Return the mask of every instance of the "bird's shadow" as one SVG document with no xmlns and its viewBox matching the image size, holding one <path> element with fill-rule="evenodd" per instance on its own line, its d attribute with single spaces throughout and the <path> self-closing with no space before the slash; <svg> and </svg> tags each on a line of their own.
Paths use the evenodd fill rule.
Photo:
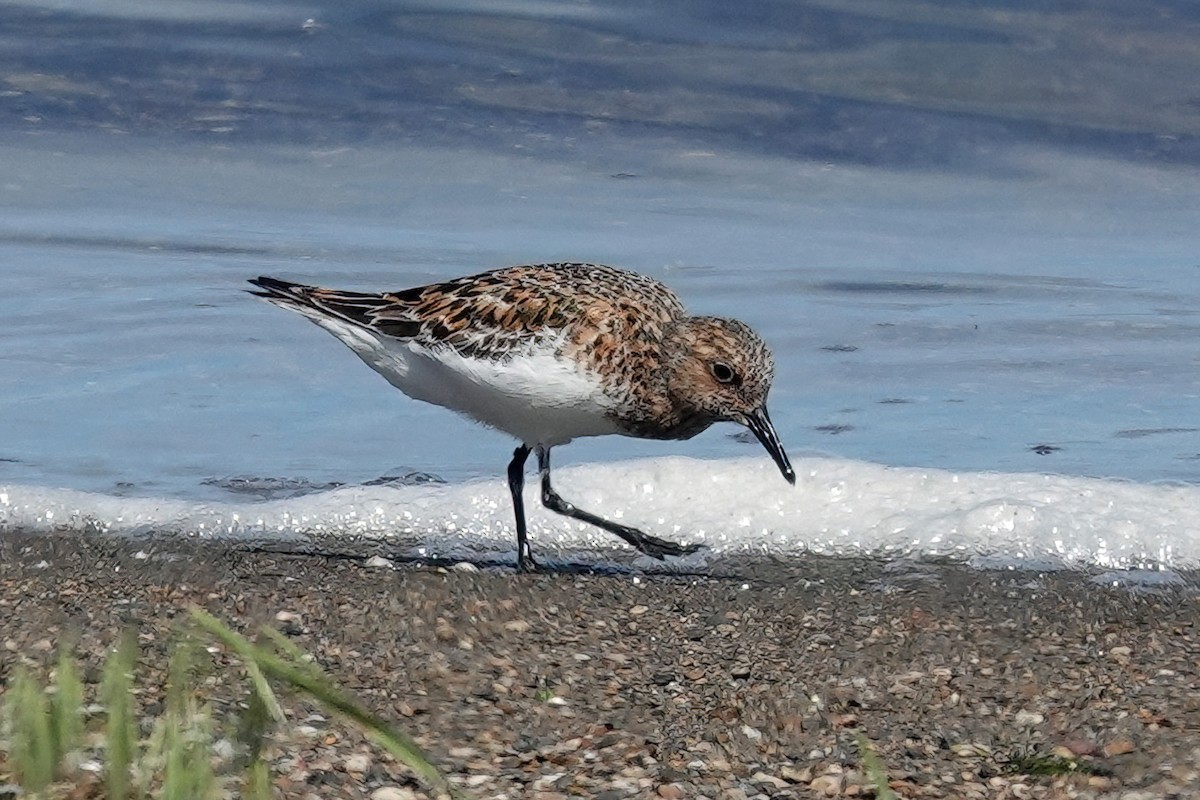
<svg viewBox="0 0 1200 800">
<path fill-rule="evenodd" d="M 713 570 L 707 565 L 703 568 L 690 567 L 668 561 L 661 562 L 661 568 L 649 568 L 607 560 L 595 560 L 595 553 L 580 553 L 578 558 L 564 556 L 538 560 L 538 568 L 530 573 L 518 573 L 515 555 L 452 557 L 421 555 L 395 551 L 385 547 L 372 547 L 369 552 L 326 547 L 315 543 L 249 542 L 234 548 L 236 552 L 353 563 L 366 567 L 371 559 L 378 557 L 386 559 L 390 564 L 380 564 L 378 568 L 442 569 L 451 572 L 468 572 L 481 571 L 537 575 L 596 576 L 618 577 L 629 576 L 696 577 L 724 580 L 737 580 L 743 577 L 724 570 Z"/>
</svg>

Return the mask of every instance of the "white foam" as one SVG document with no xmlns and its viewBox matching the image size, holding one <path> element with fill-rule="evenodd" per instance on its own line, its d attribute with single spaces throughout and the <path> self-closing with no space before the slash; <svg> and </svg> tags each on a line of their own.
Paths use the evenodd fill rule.
<svg viewBox="0 0 1200 800">
<path fill-rule="evenodd" d="M 683 458 L 662 458 L 561 469 L 554 474 L 557 491 L 578 506 L 663 537 L 706 544 L 705 557 L 735 553 L 875 555 L 954 555 L 983 566 L 1089 566 L 1109 568 L 1193 569 L 1200 565 L 1200 487 L 1159 485 L 1042 474 L 968 473 L 889 467 L 849 460 L 813 458 L 796 461 L 797 486 L 789 487 L 766 458 L 708 461 Z M 262 502 L 205 504 L 170 499 L 137 499 L 20 485 L 0 486 L 0 529 L 102 531 L 131 534 L 154 531 L 205 537 L 396 536 L 425 554 L 450 556 L 513 549 L 511 507 L 505 483 L 497 480 L 454 485 L 345 487 L 304 497 Z M 604 552 L 624 546 L 613 536 L 542 510 L 532 484 L 526 498 L 535 550 L 586 548 Z"/>
</svg>

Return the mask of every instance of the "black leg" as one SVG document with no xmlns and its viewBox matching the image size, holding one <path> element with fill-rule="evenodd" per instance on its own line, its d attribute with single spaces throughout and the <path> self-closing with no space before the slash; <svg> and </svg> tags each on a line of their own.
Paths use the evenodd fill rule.
<svg viewBox="0 0 1200 800">
<path fill-rule="evenodd" d="M 518 570 L 524 572 L 537 570 L 537 565 L 532 557 L 527 538 L 527 533 L 522 491 L 524 486 L 524 466 L 530 452 L 530 447 L 524 445 L 517 447 L 508 468 L 508 480 L 514 508 L 517 530 L 517 562 Z"/>
<path fill-rule="evenodd" d="M 541 495 L 543 506 L 555 512 L 594 525 L 621 538 L 630 545 L 645 554 L 662 560 L 667 556 L 683 556 L 701 549 L 701 544 L 683 545 L 648 535 L 636 529 L 618 524 L 577 508 L 562 499 L 551 486 L 549 448 L 538 446 L 537 451 L 539 469 L 541 480 Z"/>
</svg>

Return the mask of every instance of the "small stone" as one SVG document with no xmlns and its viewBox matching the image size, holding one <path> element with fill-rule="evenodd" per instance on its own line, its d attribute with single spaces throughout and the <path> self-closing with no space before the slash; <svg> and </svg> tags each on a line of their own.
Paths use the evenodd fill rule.
<svg viewBox="0 0 1200 800">
<path fill-rule="evenodd" d="M 354 753 L 347 757 L 343 763 L 344 767 L 347 773 L 364 774 L 371 768 L 372 759 L 368 754 L 362 753 Z"/>
<path fill-rule="evenodd" d="M 1103 747 L 1103 752 L 1106 757 L 1109 757 L 1131 753 L 1136 749 L 1132 741 L 1126 738 L 1122 738 L 1110 742 Z"/>
<path fill-rule="evenodd" d="M 219 759 L 225 761 L 231 760 L 235 754 L 234 743 L 227 738 L 223 737 L 213 742 L 212 747 L 212 753 Z"/>
<path fill-rule="evenodd" d="M 1016 713 L 1014 722 L 1018 725 L 1024 727 L 1032 727 L 1041 724 L 1045 719 L 1042 714 L 1025 710 L 1021 710 Z"/>
<path fill-rule="evenodd" d="M 395 567 L 393 560 L 377 555 L 372 556 L 364 562 L 364 566 L 370 568 L 384 568 L 391 569 Z"/>
<path fill-rule="evenodd" d="M 777 789 L 787 788 L 789 786 L 788 782 L 782 779 L 764 772 L 760 771 L 754 774 L 750 777 L 750 781 L 755 784 L 768 786 Z"/>
<path fill-rule="evenodd" d="M 741 731 L 749 740 L 756 741 L 762 738 L 762 733 L 758 730 L 749 725 L 744 725 L 741 727 Z"/>
<path fill-rule="evenodd" d="M 642 605 L 636 605 L 629 609 L 629 614 L 632 616 L 638 616 L 642 615 L 646 613 L 650 610 L 648 606 Z"/>
<path fill-rule="evenodd" d="M 279 628 L 282 633 L 291 636 L 299 635 L 303 633 L 304 629 L 301 623 L 301 615 L 290 611 L 283 610 L 278 612 L 275 616 L 276 621 L 280 623 Z"/>
<path fill-rule="evenodd" d="M 957 757 L 964 758 L 968 758 L 987 757 L 991 755 L 991 749 L 986 745 L 979 743 L 968 743 L 956 743 L 951 745 L 950 749 Z"/>
<path fill-rule="evenodd" d="M 477 573 L 480 571 L 477 565 L 470 562 L 467 562 L 459 562 L 453 565 L 452 570 L 455 572 L 470 574 Z"/>
<path fill-rule="evenodd" d="M 1127 646 L 1119 646 L 1109 649 L 1109 657 L 1118 663 L 1125 664 L 1129 662 L 1132 652 L 1131 648 Z"/>
<path fill-rule="evenodd" d="M 411 789 L 396 787 L 380 787 L 372 792 L 369 796 L 371 800 L 417 800 L 417 794 Z"/>
<path fill-rule="evenodd" d="M 785 765 L 780 770 L 780 776 L 791 783 L 800 784 L 809 784 L 814 776 L 811 767 L 799 768 L 789 765 Z"/>
<path fill-rule="evenodd" d="M 1096 743 L 1090 740 L 1080 739 L 1068 739 L 1062 745 L 1069 750 L 1073 757 L 1078 756 L 1088 756 L 1095 755 L 1098 749 Z"/>
<path fill-rule="evenodd" d="M 832 797 L 841 793 L 843 779 L 842 775 L 836 774 L 828 774 L 815 777 L 809 784 L 809 788 L 814 792 L 820 795 Z"/>
<path fill-rule="evenodd" d="M 532 782 L 531 787 L 534 791 L 552 791 L 559 780 L 565 776 L 565 773 L 553 773 L 540 776 Z"/>
<path fill-rule="evenodd" d="M 677 783 L 661 784 L 656 791 L 657 795 L 665 800 L 682 800 L 686 795 L 681 785 Z"/>
<path fill-rule="evenodd" d="M 529 631 L 533 626 L 525 620 L 517 619 L 504 623 L 504 629 L 511 632 L 522 633 Z"/>
</svg>

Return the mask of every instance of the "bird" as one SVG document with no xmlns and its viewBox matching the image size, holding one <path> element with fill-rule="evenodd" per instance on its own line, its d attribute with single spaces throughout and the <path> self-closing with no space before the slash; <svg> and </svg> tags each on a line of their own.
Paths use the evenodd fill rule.
<svg viewBox="0 0 1200 800">
<path fill-rule="evenodd" d="M 580 509 L 560 497 L 551 484 L 551 449 L 581 437 L 614 434 L 647 439 L 686 440 L 725 420 L 745 426 L 764 447 L 788 483 L 795 485 L 795 474 L 766 408 L 774 373 L 773 358 L 768 346 L 747 324 L 731 318 L 690 315 L 677 295 L 660 281 L 622 268 L 590 263 L 548 263 L 506 267 L 424 286 L 376 293 L 324 288 L 263 276 L 250 279 L 255 296 L 302 315 L 335 336 L 392 385 L 414 399 L 442 406 L 518 439 L 506 472 L 515 516 L 518 571 L 539 570 L 529 545 L 523 495 L 526 461 L 536 452 L 543 507 L 614 534 L 642 553 L 660 559 L 694 553 L 702 546 L 666 540 Z"/>
</svg>

